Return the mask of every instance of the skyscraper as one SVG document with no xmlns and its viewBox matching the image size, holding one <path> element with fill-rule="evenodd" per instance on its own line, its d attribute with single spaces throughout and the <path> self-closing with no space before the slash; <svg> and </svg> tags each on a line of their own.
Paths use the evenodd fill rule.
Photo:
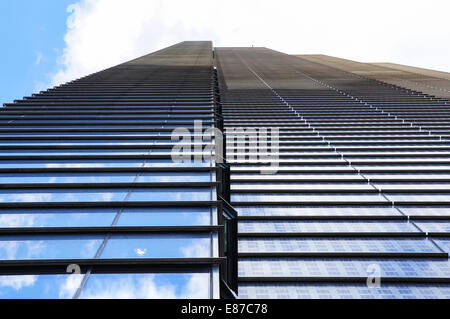
<svg viewBox="0 0 450 319">
<path fill-rule="evenodd" d="M 208 298 L 233 297 L 235 292 L 241 298 L 450 298 L 449 236 L 450 197 L 449 101 L 442 95 L 419 92 L 416 80 L 400 86 L 405 74 L 390 71 L 389 79 L 383 78 L 369 66 L 358 73 L 353 62 L 318 56 L 291 56 L 264 48 L 213 48 L 211 42 L 185 42 L 5 106 L 2 111 L 0 168 L 2 172 L 0 260 L 0 297 L 129 297 L 134 298 L 195 297 Z M 444 78 L 434 78 L 445 91 Z M 227 136 L 223 142 L 217 128 Z M 236 218 L 238 231 L 233 233 Z"/>
</svg>

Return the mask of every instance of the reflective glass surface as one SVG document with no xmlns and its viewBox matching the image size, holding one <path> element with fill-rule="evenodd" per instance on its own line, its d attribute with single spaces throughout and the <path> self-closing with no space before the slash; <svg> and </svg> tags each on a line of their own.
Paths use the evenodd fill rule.
<svg viewBox="0 0 450 319">
<path fill-rule="evenodd" d="M 393 238 L 328 238 L 269 238 L 265 239 L 249 238 L 241 238 L 238 243 L 240 252 L 402 252 L 406 253 L 425 252 L 439 252 L 438 248 L 431 242 L 427 239 Z"/>
<path fill-rule="evenodd" d="M 137 179 L 137 182 L 212 182 L 216 180 L 211 177 L 213 177 L 212 173 L 208 172 L 168 172 L 154 173 L 150 173 L 144 172 L 146 173 L 140 173 Z"/>
<path fill-rule="evenodd" d="M 119 235 L 117 234 L 110 237 L 107 244 L 100 257 L 103 258 L 171 258 L 212 257 L 211 239 L 209 234 L 154 234 L 142 234 Z"/>
<path fill-rule="evenodd" d="M 162 188 L 134 189 L 128 199 L 130 201 L 206 201 L 215 200 L 215 192 L 210 188 L 190 188 Z"/>
<path fill-rule="evenodd" d="M 231 176 L 232 179 L 243 179 L 259 181 L 270 180 L 278 180 L 282 181 L 295 180 L 303 180 L 307 181 L 312 179 L 316 179 L 329 181 L 338 180 L 359 180 L 364 181 L 365 179 L 361 176 L 356 173 L 350 174 L 341 173 L 343 174 L 316 174 L 306 173 L 298 174 L 290 173 L 292 174 L 285 173 L 273 175 L 253 174 L 236 174 L 236 173 Z"/>
<path fill-rule="evenodd" d="M 118 183 L 133 182 L 138 174 L 136 173 L 48 173 L 46 174 L 0 174 L 0 183 Z"/>
<path fill-rule="evenodd" d="M 325 232 L 352 233 L 367 233 L 400 232 L 420 232 L 415 226 L 410 223 L 402 221 L 400 222 L 386 222 L 364 221 L 352 221 L 348 222 L 344 221 L 239 221 L 238 226 L 238 231 L 246 233 L 248 232 L 252 233 L 267 232 L 271 233 L 306 232 L 318 233 Z"/>
<path fill-rule="evenodd" d="M 378 269 L 381 277 L 425 277 L 446 278 L 450 277 L 450 262 L 446 259 L 383 259 L 343 258 L 336 259 L 330 258 L 307 258 L 245 258 L 239 260 L 239 272 L 240 276 L 259 276 L 278 277 L 283 276 L 302 277 L 306 276 L 317 277 L 367 277 L 372 274 L 374 265 Z"/>
<path fill-rule="evenodd" d="M 450 285 L 442 284 L 425 285 L 423 284 L 418 285 L 410 284 L 382 284 L 380 288 L 370 288 L 365 284 L 324 284 L 320 283 L 310 284 L 302 284 L 298 283 L 292 284 L 252 284 L 247 283 L 239 285 L 239 294 L 240 298 L 245 298 L 258 299 L 263 298 L 286 299 L 350 299 L 394 299 L 450 299 Z"/>
<path fill-rule="evenodd" d="M 18 160 L 14 161 L 6 160 L 0 160 L 0 168 L 60 168 L 83 167 L 141 167 L 143 164 L 143 160 L 90 160 L 86 159 L 80 160 L 55 160 L 48 159 L 44 160 Z M 161 164 L 159 160 L 158 163 Z"/>
<path fill-rule="evenodd" d="M 36 209 L 4 210 L 0 210 L 0 227 L 66 227 L 99 226 L 110 226 L 112 223 L 117 213 L 118 209 L 94 209 L 46 209 L 42 210 Z"/>
<path fill-rule="evenodd" d="M 285 194 L 283 193 L 277 194 L 271 193 L 243 194 L 235 193 L 231 195 L 231 200 L 236 202 L 255 201 L 284 202 L 300 202 L 304 201 L 309 202 L 309 201 L 320 202 L 358 202 L 362 201 L 379 202 L 387 202 L 387 200 L 383 197 L 378 194 L 364 194 L 366 193 L 358 194 L 339 193 L 317 194 L 301 194 L 289 193 Z"/>
<path fill-rule="evenodd" d="M 397 209 L 390 207 L 362 206 L 353 206 L 349 207 L 345 206 L 306 206 L 302 205 L 278 206 L 242 206 L 234 204 L 234 206 L 237 210 L 240 216 L 392 216 L 401 216 L 401 213 Z"/>
<path fill-rule="evenodd" d="M 15 189 L 4 190 L 0 191 L 0 202 L 60 202 L 83 201 L 120 201 L 125 199 L 129 191 L 128 189 L 116 189 L 113 188 L 109 189 Z M 145 189 L 135 188 L 127 199 L 131 201 L 204 201 L 215 200 L 215 191 L 205 187 L 206 188 L 143 188 Z"/>
<path fill-rule="evenodd" d="M 337 189 L 346 190 L 366 190 L 373 191 L 374 189 L 372 186 L 366 183 L 342 183 L 338 184 L 326 183 L 304 183 L 300 184 L 290 183 L 269 183 L 265 182 L 260 184 L 256 183 L 233 183 L 231 189 L 236 191 L 243 190 L 272 190 L 275 192 L 278 190 L 301 190 L 305 191 L 314 190 L 333 190 Z"/>
<path fill-rule="evenodd" d="M 68 299 L 73 297 L 83 278 L 83 274 L 61 274 L 57 275 L 0 275 L 0 299 Z"/>
<path fill-rule="evenodd" d="M 440 248 L 445 252 L 449 253 L 450 255 L 450 238 L 435 238 L 434 241 L 439 247 Z"/>
<path fill-rule="evenodd" d="M 117 226 L 170 226 L 193 225 L 210 225 L 213 220 L 213 216 L 217 214 L 216 209 L 210 208 L 181 208 L 125 208 L 120 215 Z"/>
<path fill-rule="evenodd" d="M 64 259 L 93 258 L 101 244 L 104 236 L 98 235 L 57 235 L 59 236 L 46 235 L 6 236 L 0 236 L 0 260 L 22 259 L 26 260 L 31 259 Z"/>
<path fill-rule="evenodd" d="M 83 167 L 162 167 L 212 167 L 212 161 L 189 160 L 177 162 L 175 162 L 170 159 L 159 159 L 121 160 L 109 159 L 97 160 L 93 159 L 73 160 L 58 160 L 46 159 L 44 160 L 0 160 L 0 168 L 60 168 Z"/>
<path fill-rule="evenodd" d="M 399 208 L 405 215 L 412 216 L 449 216 L 450 214 L 450 207 L 434 206 L 436 207 L 430 206 L 432 207 L 419 207 L 403 206 L 399 206 Z"/>
<path fill-rule="evenodd" d="M 103 201 L 119 201 L 124 200 L 128 192 L 128 189 L 9 189 L 0 191 L 0 202 L 61 202 L 96 201 L 94 202 Z"/>
<path fill-rule="evenodd" d="M 79 298 L 112 299 L 176 299 L 180 298 L 189 299 L 197 299 L 210 298 L 210 274 L 206 272 L 204 273 L 181 273 L 147 274 L 91 274 Z"/>
<path fill-rule="evenodd" d="M 386 197 L 390 200 L 396 202 L 406 201 L 421 202 L 432 202 L 436 201 L 441 202 L 450 202 L 450 193 L 438 193 L 438 190 L 437 193 L 431 193 L 433 194 L 425 193 L 411 193 L 403 194 L 386 194 Z"/>
<path fill-rule="evenodd" d="M 450 233 L 450 222 L 448 221 L 415 221 L 414 223 L 422 230 L 425 232 L 446 233 Z"/>
<path fill-rule="evenodd" d="M 210 172 L 153 172 L 141 172 L 143 173 L 135 172 L 125 173 L 111 172 L 106 173 L 51 173 L 41 174 L 37 173 L 23 174 L 18 173 L 14 174 L 0 174 L 0 183 L 109 183 L 154 182 L 183 182 L 187 181 L 196 182 L 208 182 L 213 181 Z"/>
</svg>

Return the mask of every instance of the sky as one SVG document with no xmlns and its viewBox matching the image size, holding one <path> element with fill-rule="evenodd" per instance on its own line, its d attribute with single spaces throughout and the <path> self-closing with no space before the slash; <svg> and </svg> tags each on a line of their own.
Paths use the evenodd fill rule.
<svg viewBox="0 0 450 319">
<path fill-rule="evenodd" d="M 369 1 L 353 0 L 318 0 L 314 1 L 292 0 L 226 0 L 78 0 L 1 0 L 0 6 L 0 105 L 45 89 L 104 69 L 184 40 L 211 40 L 215 46 L 262 46 L 291 54 L 325 54 L 365 62 L 392 62 L 450 72 L 450 2 L 446 0 L 388 0 Z"/>
</svg>

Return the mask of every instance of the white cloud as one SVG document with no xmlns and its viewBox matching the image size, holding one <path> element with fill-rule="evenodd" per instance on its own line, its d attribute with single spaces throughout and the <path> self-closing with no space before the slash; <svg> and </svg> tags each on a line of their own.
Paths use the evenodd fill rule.
<svg viewBox="0 0 450 319">
<path fill-rule="evenodd" d="M 187 284 L 184 293 L 179 297 L 186 299 L 203 299 L 209 297 L 209 281 L 210 281 L 209 277 L 202 274 L 192 274 Z"/>
<path fill-rule="evenodd" d="M 37 52 L 36 55 L 35 65 L 39 65 L 41 63 L 43 56 L 41 52 Z"/>
<path fill-rule="evenodd" d="M 210 243 L 209 239 L 197 239 L 193 244 L 183 247 L 180 248 L 181 251 L 183 255 L 183 257 L 188 258 L 210 257 L 211 253 L 210 252 Z"/>
<path fill-rule="evenodd" d="M 35 257 L 41 255 L 42 251 L 46 249 L 46 244 L 42 241 L 35 240 L 35 241 L 26 240 L 22 241 L 0 241 L 0 258 L 4 260 L 23 259 L 31 259 Z"/>
<path fill-rule="evenodd" d="M 71 274 L 66 277 L 59 288 L 59 298 L 68 299 L 68 298 L 72 298 L 77 289 L 79 288 L 84 276 L 84 274 Z"/>
<path fill-rule="evenodd" d="M 209 292 L 209 274 L 205 273 L 184 274 L 141 274 L 103 275 L 97 274 L 88 279 L 88 284 L 84 289 L 81 298 L 92 299 L 164 299 L 187 298 L 191 299 L 204 298 L 208 298 Z"/>
<path fill-rule="evenodd" d="M 0 227 L 30 227 L 34 226 L 35 222 L 35 215 L 33 214 L 12 214 L 2 213 L 4 214 L 0 214 Z"/>
<path fill-rule="evenodd" d="M 82 298 L 91 299 L 152 299 L 172 299 L 176 298 L 176 292 L 175 294 L 176 286 L 169 284 L 163 285 L 159 285 L 154 282 L 154 275 L 142 275 L 138 276 L 128 275 L 123 275 L 113 280 L 100 280 L 100 276 L 98 281 L 93 281 L 89 289 L 85 289 Z"/>
<path fill-rule="evenodd" d="M 53 194 L 51 193 L 18 193 L 14 194 L 10 194 L 12 195 L 10 197 L 12 201 L 19 202 L 48 202 L 52 200 Z"/>
<path fill-rule="evenodd" d="M 104 69 L 184 40 L 212 40 L 215 46 L 264 46 L 287 53 L 307 54 L 320 53 L 364 61 L 388 61 L 450 71 L 450 19 L 446 16 L 450 10 L 450 2 L 443 0 L 433 0 L 429 1 L 409 0 L 394 1 L 382 0 L 371 2 L 352 0 L 335 1 L 331 0 L 314 1 L 262 0 L 230 0 L 226 1 L 210 0 L 174 0 L 170 1 L 152 0 L 82 0 L 68 7 L 70 14 L 65 40 L 66 46 L 60 59 L 61 69 L 53 76 L 53 84 L 59 84 Z"/>
<path fill-rule="evenodd" d="M 0 276 L 0 287 L 9 287 L 14 289 L 17 290 L 22 289 L 20 288 L 30 286 L 35 283 L 37 279 L 37 275 L 9 275 L 5 276 Z"/>
</svg>

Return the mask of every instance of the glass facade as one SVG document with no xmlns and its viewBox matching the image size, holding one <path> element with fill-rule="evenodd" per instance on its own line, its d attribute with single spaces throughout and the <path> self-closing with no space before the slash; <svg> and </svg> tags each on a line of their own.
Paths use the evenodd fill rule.
<svg viewBox="0 0 450 319">
<path fill-rule="evenodd" d="M 449 112 L 449 102 L 417 92 L 369 79 L 328 66 L 329 58 L 305 59 L 284 54 L 264 48 L 216 48 L 215 52 L 220 82 L 221 101 L 227 138 L 227 157 L 231 165 L 231 203 L 238 213 L 239 298 L 450 298 L 448 253 L 449 246 L 450 178 L 450 133 L 447 121 L 436 118 L 436 113 Z M 368 280 L 380 279 L 381 284 L 373 288 Z"/>
<path fill-rule="evenodd" d="M 210 41 L 187 41 L 11 103 L 0 109 L 0 298 L 389 298 L 450 298 L 450 221 L 450 128 L 448 118 L 435 115 L 450 113 L 449 101 L 264 48 L 213 48 Z"/>
<path fill-rule="evenodd" d="M 6 105 L 0 113 L 0 298 L 220 298 L 220 271 L 224 263 L 222 213 L 222 205 L 217 193 L 217 171 L 214 135 L 205 134 L 205 130 L 216 126 L 215 78 L 211 42 L 185 42 Z M 172 155 L 176 149 L 184 157 L 180 160 Z M 177 130 L 182 133 L 183 139 L 173 137 Z"/>
</svg>

